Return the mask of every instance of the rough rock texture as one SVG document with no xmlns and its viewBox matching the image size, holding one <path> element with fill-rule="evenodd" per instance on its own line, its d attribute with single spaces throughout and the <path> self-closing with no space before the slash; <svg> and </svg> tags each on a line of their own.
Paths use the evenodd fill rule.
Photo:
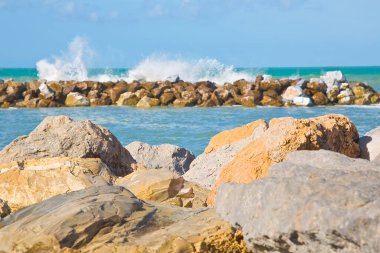
<svg viewBox="0 0 380 253">
<path fill-rule="evenodd" d="M 232 129 L 223 131 L 214 136 L 210 141 L 208 145 L 205 149 L 205 154 L 210 153 L 214 151 L 223 146 L 234 143 L 235 142 L 250 137 L 255 130 L 259 127 L 263 128 L 263 131 L 267 130 L 266 129 L 266 122 L 263 120 L 259 120 L 255 121 L 237 128 Z"/>
<path fill-rule="evenodd" d="M 267 175 L 269 167 L 274 163 L 280 162 L 285 159 L 288 153 L 297 150 L 315 150 L 324 149 L 339 152 L 351 157 L 360 157 L 360 152 L 358 142 L 359 136 L 355 126 L 349 119 L 341 115 L 335 115 L 333 114 L 324 116 L 306 119 L 282 118 L 274 119 L 270 121 L 268 130 L 263 133 L 261 137 L 251 142 L 242 149 L 235 155 L 233 160 L 223 167 L 219 177 L 209 196 L 208 204 L 212 206 L 217 189 L 222 183 L 229 182 L 242 182 L 247 183 Z"/>
<path fill-rule="evenodd" d="M 380 166 L 362 159 L 353 159 L 331 151 L 321 150 L 319 151 L 299 151 L 289 154 L 287 160 L 272 167 L 267 177 L 248 184 L 227 183 L 221 186 L 218 193 L 216 204 L 216 210 L 221 216 L 232 224 L 242 228 L 245 240 L 251 249 L 258 252 L 380 252 Z"/>
<path fill-rule="evenodd" d="M 359 139 L 359 143 L 361 151 L 361 157 L 372 161 L 376 161 L 380 162 L 380 126 L 365 134 L 364 136 Z"/>
<path fill-rule="evenodd" d="M 157 170 L 138 170 L 122 178 L 118 178 L 115 183 L 116 184 L 124 187 L 129 190 L 139 198 L 143 200 L 161 202 L 183 207 L 205 207 L 207 198 L 208 191 L 197 185 L 186 181 L 175 173 L 164 169 L 159 169 Z"/>
<path fill-rule="evenodd" d="M 68 117 L 64 116 L 48 116 L 27 136 L 22 136 L 17 138 L 0 152 L 0 163 L 5 163 L 13 161 L 50 157 L 67 157 L 90 158 L 100 158 L 111 170 L 117 176 L 123 176 L 131 172 L 134 161 L 132 157 L 111 132 L 104 128 L 94 124 L 90 121 L 75 121 Z"/>
<path fill-rule="evenodd" d="M 9 252 L 56 252 L 65 248 L 65 252 L 156 252 L 244 252 L 248 251 L 239 230 L 231 228 L 229 224 L 218 217 L 213 210 L 203 209 L 186 209 L 175 207 L 148 204 L 139 200 L 131 193 L 123 187 L 110 186 L 94 187 L 54 197 L 19 211 L 6 217 L 4 221 L 0 222 L 0 251 Z"/>
<path fill-rule="evenodd" d="M 136 141 L 129 144 L 125 147 L 136 161 L 141 164 L 148 169 L 167 169 L 175 172 L 181 175 L 185 173 L 188 170 L 191 163 L 195 157 L 192 152 L 178 146 L 169 144 L 155 145 L 151 145 Z"/>
<path fill-rule="evenodd" d="M 0 220 L 11 213 L 11 209 L 8 204 L 7 201 L 5 201 L 1 199 L 0 200 Z"/>
<path fill-rule="evenodd" d="M 205 152 L 200 155 L 191 163 L 190 168 L 184 175 L 184 179 L 188 181 L 194 182 L 205 188 L 210 189 L 212 188 L 220 174 L 222 168 L 231 161 L 236 154 L 245 146 L 249 143 L 258 138 L 264 133 L 267 128 L 266 122 L 262 120 L 258 120 L 249 124 L 230 130 L 223 131 L 212 138 L 208 146 L 206 147 Z"/>
<path fill-rule="evenodd" d="M 16 210 L 21 208 L 41 201 L 50 197 L 68 192 L 83 189 L 95 185 L 106 185 L 111 183 L 113 176 L 109 168 L 98 158 L 71 158 L 63 157 L 61 158 L 44 158 L 33 160 L 29 160 L 13 162 L 6 164 L 0 164 L 0 198 L 7 201 L 12 210 Z"/>
<path fill-rule="evenodd" d="M 65 101 L 65 105 L 68 106 L 86 106 L 90 105 L 90 103 L 88 99 L 84 96 L 81 94 L 77 92 L 72 92 L 68 94 Z"/>
</svg>

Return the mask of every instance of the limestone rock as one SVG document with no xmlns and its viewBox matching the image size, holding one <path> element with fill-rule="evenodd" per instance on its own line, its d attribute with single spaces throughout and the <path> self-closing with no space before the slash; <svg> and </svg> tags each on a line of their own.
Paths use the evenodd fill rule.
<svg viewBox="0 0 380 253">
<path fill-rule="evenodd" d="M 212 138 L 208 146 L 206 147 L 205 152 L 198 156 L 190 165 L 190 170 L 185 173 L 184 177 L 187 181 L 194 182 L 205 188 L 210 189 L 212 188 L 220 174 L 223 167 L 228 164 L 241 149 L 251 142 L 261 137 L 267 129 L 267 125 L 265 121 L 261 120 L 258 120 L 243 126 L 230 130 L 223 131 Z"/>
<path fill-rule="evenodd" d="M 374 163 L 359 159 L 353 159 L 331 151 L 319 150 L 321 151 L 298 151 L 290 154 L 284 162 L 274 165 L 266 178 L 247 184 L 228 183 L 221 186 L 218 192 L 216 210 L 221 216 L 232 224 L 242 228 L 245 240 L 251 249 L 258 253 L 267 252 L 380 252 L 380 245 L 378 239 L 380 235 L 380 167 Z"/>
<path fill-rule="evenodd" d="M 155 106 L 158 106 L 160 104 L 160 100 L 155 98 L 152 98 L 145 96 L 144 97 L 140 99 L 140 101 L 135 105 L 138 107 L 142 107 L 147 108 Z"/>
<path fill-rule="evenodd" d="M 308 106 L 313 105 L 313 103 L 310 97 L 305 96 L 302 96 L 298 97 L 294 97 L 293 99 L 293 103 L 298 106 Z"/>
<path fill-rule="evenodd" d="M 130 92 L 124 92 L 126 93 L 122 93 L 116 103 L 119 106 L 132 106 L 136 105 L 139 101 L 138 97 L 134 93 Z"/>
<path fill-rule="evenodd" d="M 110 183 L 113 175 L 107 166 L 99 159 L 89 158 L 85 159 L 81 158 L 64 158 L 46 158 L 14 162 L 4 164 L 0 164 L 0 198 L 6 201 L 13 211 L 41 201 L 50 197 L 72 191 L 83 189 L 96 184 L 101 185 L 106 185 Z"/>
<path fill-rule="evenodd" d="M 226 145 L 233 144 L 233 143 L 249 137 L 253 134 L 256 129 L 261 131 L 262 132 L 266 131 L 267 126 L 266 122 L 263 120 L 258 120 L 253 122 L 252 122 L 242 126 L 229 130 L 227 130 L 223 131 L 212 137 L 208 145 L 205 149 L 205 154 L 210 153 Z"/>
<path fill-rule="evenodd" d="M 361 151 L 361 157 L 372 161 L 376 160 L 380 162 L 380 126 L 368 132 L 362 137 L 359 139 L 359 143 Z"/>
<path fill-rule="evenodd" d="M 180 175 L 184 174 L 188 170 L 191 163 L 195 158 L 192 152 L 178 146 L 169 144 L 153 145 L 146 144 L 141 142 L 135 141 L 126 146 L 126 148 L 135 160 L 146 168 L 149 169 L 166 169 L 175 172 Z"/>
<path fill-rule="evenodd" d="M 68 106 L 89 106 L 90 104 L 89 100 L 86 97 L 81 94 L 77 92 L 70 92 L 67 96 L 65 101 L 65 105 Z"/>
<path fill-rule="evenodd" d="M 301 87 L 295 86 L 289 86 L 282 95 L 283 102 L 289 103 L 293 103 L 294 98 L 299 97 L 303 95 L 303 91 Z"/>
<path fill-rule="evenodd" d="M 122 178 L 118 178 L 115 183 L 117 185 L 122 186 L 129 190 L 139 198 L 146 201 L 152 201 L 171 204 L 183 207 L 185 202 L 188 206 L 185 207 L 194 207 L 198 208 L 207 206 L 206 205 L 207 196 L 209 191 L 195 184 L 186 181 L 181 177 L 175 173 L 170 171 L 161 169 L 155 170 L 138 170 Z"/>
<path fill-rule="evenodd" d="M 123 187 L 111 186 L 93 187 L 63 195 L 56 196 L 10 215 L 0 222 L 0 251 L 9 252 L 57 252 L 65 248 L 65 252 L 148 252 L 249 252 L 239 231 L 231 227 L 210 209 L 187 209 L 156 204 L 144 203 Z"/>
<path fill-rule="evenodd" d="M 222 168 L 220 175 L 209 196 L 208 205 L 213 205 L 214 198 L 218 187 L 223 183 L 228 182 L 240 182 L 247 183 L 267 175 L 269 168 L 272 164 L 280 162 L 285 159 L 288 153 L 297 150 L 315 150 L 324 149 L 339 152 L 351 157 L 358 157 L 360 153 L 358 142 L 359 136 L 355 126 L 349 119 L 341 115 L 336 115 L 333 114 L 324 116 L 306 119 L 282 118 L 272 119 L 269 124 L 269 128 L 257 139 L 251 142 L 238 152 L 230 162 Z"/>
<path fill-rule="evenodd" d="M 321 76 L 320 79 L 326 83 L 328 91 L 330 89 L 331 89 L 336 82 L 340 82 L 338 83 L 344 82 L 347 80 L 341 71 L 329 71 L 325 73 L 327 74 Z"/>
<path fill-rule="evenodd" d="M 90 121 L 75 121 L 68 117 L 64 116 L 48 116 L 28 135 L 19 137 L 12 142 L 0 152 L 0 159 L 1 163 L 23 160 L 50 157 L 66 157 L 89 158 L 100 158 L 111 170 L 116 176 L 124 176 L 132 171 L 132 166 L 135 162 L 129 153 L 120 143 L 112 133 L 103 127 L 94 124 Z"/>
</svg>

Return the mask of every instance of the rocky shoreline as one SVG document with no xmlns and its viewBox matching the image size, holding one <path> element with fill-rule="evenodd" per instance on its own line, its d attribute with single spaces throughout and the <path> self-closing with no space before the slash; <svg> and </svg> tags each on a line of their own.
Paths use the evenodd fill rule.
<svg viewBox="0 0 380 253">
<path fill-rule="evenodd" d="M 250 107 L 259 106 L 297 106 L 330 105 L 366 105 L 380 103 L 380 94 L 367 84 L 360 82 L 348 82 L 341 71 L 332 71 L 327 73 L 319 78 L 303 79 L 275 79 L 268 75 L 258 75 L 255 81 L 238 80 L 231 84 L 220 85 L 207 81 L 192 83 L 182 81 L 178 76 L 169 78 L 168 80 L 155 82 L 139 81 L 128 83 L 124 81 L 113 82 L 77 81 L 49 81 L 39 80 L 27 82 L 17 82 L 10 80 L 6 81 L 0 80 L 0 108 L 19 107 L 34 108 L 38 107 L 87 106 L 102 106 L 109 105 L 147 107 L 162 106 L 172 106 L 183 107 L 192 106 L 207 107 L 240 105 Z"/>
<path fill-rule="evenodd" d="M 89 121 L 75 121 L 65 116 L 46 117 L 29 135 L 17 138 L 0 151 L 0 252 L 201 252 L 380 252 L 380 126 L 360 137 L 354 124 L 344 115 L 331 114 L 307 119 L 275 118 L 269 122 L 258 120 L 237 128 L 221 132 L 212 138 L 202 154 L 196 157 L 189 150 L 173 145 L 165 144 L 155 146 L 139 142 L 132 142 L 124 148 L 110 131 Z"/>
</svg>

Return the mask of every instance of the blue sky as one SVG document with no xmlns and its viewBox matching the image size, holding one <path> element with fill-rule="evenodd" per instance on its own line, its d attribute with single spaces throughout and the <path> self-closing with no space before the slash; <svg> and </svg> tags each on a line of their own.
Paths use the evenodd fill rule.
<svg viewBox="0 0 380 253">
<path fill-rule="evenodd" d="M 85 37 L 95 54 L 91 60 L 91 67 L 130 67 L 152 54 L 162 53 L 170 56 L 194 59 L 206 57 L 214 58 L 226 64 L 250 67 L 285 66 L 333 66 L 380 65 L 380 0 L 374 0 L 176 0 L 52 0 L 0 0 L 0 26 L 1 30 L 0 51 L 1 67 L 34 67 L 38 60 L 60 54 L 75 36 Z"/>
</svg>

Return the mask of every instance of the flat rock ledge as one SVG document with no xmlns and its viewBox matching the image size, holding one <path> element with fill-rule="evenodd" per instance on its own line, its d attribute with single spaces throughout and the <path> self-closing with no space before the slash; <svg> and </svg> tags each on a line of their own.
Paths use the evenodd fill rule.
<svg viewBox="0 0 380 253">
<path fill-rule="evenodd" d="M 380 102 L 380 94 L 367 84 L 360 82 L 348 81 L 340 71 L 332 71 L 319 78 L 303 79 L 275 79 L 268 75 L 258 75 L 254 81 L 238 80 L 233 83 L 218 84 L 208 81 L 202 81 L 194 83 L 185 82 L 179 79 L 153 82 L 141 81 L 135 81 L 128 83 L 124 81 L 110 82 L 82 81 L 51 81 L 39 80 L 27 82 L 16 82 L 12 80 L 0 80 L 0 108 L 17 107 L 25 107 L 29 108 L 40 107 L 61 107 L 118 105 L 119 106 L 134 106 L 146 108 L 157 106 L 175 106 L 179 107 L 192 106 L 206 107 L 239 105 L 253 107 L 258 105 L 267 106 L 301 106 L 324 105 L 361 105 L 376 104 Z"/>
</svg>

